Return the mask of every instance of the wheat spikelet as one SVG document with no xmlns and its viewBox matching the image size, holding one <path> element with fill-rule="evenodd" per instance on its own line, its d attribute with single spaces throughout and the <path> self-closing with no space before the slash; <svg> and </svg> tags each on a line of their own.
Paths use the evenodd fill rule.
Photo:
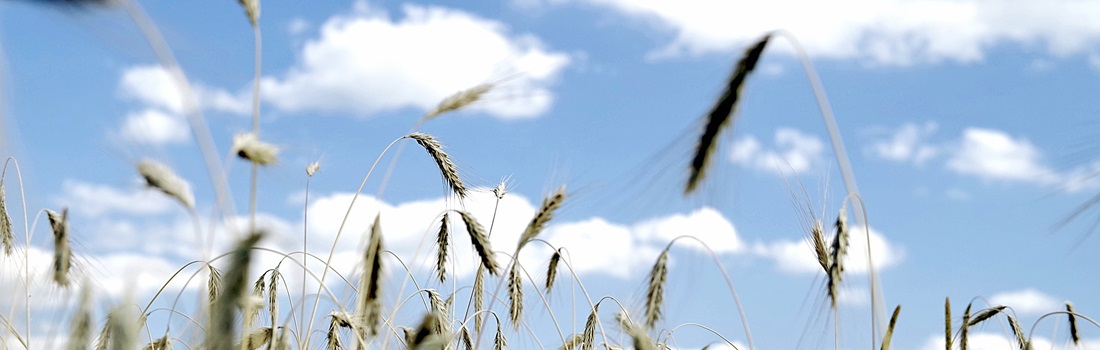
<svg viewBox="0 0 1100 350">
<path fill-rule="evenodd" d="M 1010 315 L 1006 314 L 1009 324 L 1018 346 L 1022 350 L 1031 350 L 1031 345 L 1017 320 Z"/>
<path fill-rule="evenodd" d="M 448 254 L 449 230 L 448 223 L 449 213 L 444 213 L 440 223 L 440 229 L 438 233 L 436 242 L 437 244 L 437 259 L 436 270 L 440 282 L 445 282 L 446 274 L 446 259 Z"/>
<path fill-rule="evenodd" d="M 243 8 L 250 23 L 252 27 L 256 27 L 257 25 L 260 12 L 260 6 L 259 4 L 260 0 L 238 0 L 239 3 Z"/>
<path fill-rule="evenodd" d="M 265 280 L 266 272 L 260 275 L 258 279 L 254 283 L 251 298 L 249 298 L 251 302 L 247 302 L 241 307 L 246 310 L 245 325 L 247 330 L 258 314 L 260 310 L 259 304 L 262 304 L 262 297 L 266 289 Z"/>
<path fill-rule="evenodd" d="M 306 169 L 306 173 L 308 177 L 312 177 L 319 169 L 319 162 L 314 162 L 307 165 Z"/>
<path fill-rule="evenodd" d="M 233 349 L 257 350 L 272 339 L 272 327 L 263 327 L 252 332 L 246 336 L 240 344 L 234 345 Z"/>
<path fill-rule="evenodd" d="M 1067 313 L 1071 337 L 1075 345 L 1080 345 L 1080 337 L 1077 322 L 1076 315 L 1073 308 L 1072 304 L 1066 300 L 1065 306 Z"/>
<path fill-rule="evenodd" d="M 278 148 L 271 144 L 259 140 L 255 134 L 248 132 L 244 133 L 239 133 L 234 136 L 231 148 L 231 151 L 241 158 L 249 161 L 257 165 L 271 165 L 278 162 Z"/>
<path fill-rule="evenodd" d="M 443 146 L 436 139 L 430 135 L 422 133 L 413 133 L 406 136 L 413 139 L 426 150 L 429 155 L 436 163 L 444 180 L 448 185 L 451 191 L 460 198 L 465 198 L 467 194 L 467 190 L 457 172 L 457 168 L 447 153 L 443 150 Z"/>
<path fill-rule="evenodd" d="M 460 109 L 477 101 L 486 93 L 492 89 L 494 85 L 490 83 L 485 83 L 460 91 L 442 100 L 435 108 L 428 112 L 421 118 L 421 123 L 435 118 L 442 114 Z"/>
<path fill-rule="evenodd" d="M 167 334 L 150 342 L 145 345 L 141 350 L 170 350 L 171 348 L 170 338 Z"/>
<path fill-rule="evenodd" d="M 543 229 L 546 223 L 552 219 L 554 213 L 561 205 L 565 197 L 565 186 L 561 186 L 555 193 L 545 198 L 540 208 L 530 222 L 521 236 L 518 242 L 515 255 L 532 239 L 536 237 Z"/>
<path fill-rule="evenodd" d="M 545 285 L 545 289 L 548 293 L 550 291 L 556 279 L 558 265 L 562 257 L 561 249 L 557 249 L 552 255 L 549 261 L 547 271 L 547 275 Z"/>
<path fill-rule="evenodd" d="M 441 320 L 445 319 L 448 314 L 448 303 L 444 301 L 438 292 L 434 290 L 428 290 L 431 309 L 431 312 L 435 314 L 437 318 Z M 438 334 L 445 334 L 450 333 L 450 325 L 445 322 L 436 322 L 437 327 L 434 331 Z"/>
<path fill-rule="evenodd" d="M 69 232 L 67 218 L 67 208 L 64 208 L 60 214 L 51 210 L 46 210 L 47 214 L 54 236 L 53 276 L 54 282 L 61 286 L 66 287 L 70 284 L 68 276 L 71 265 L 71 249 L 69 243 Z"/>
<path fill-rule="evenodd" d="M 106 350 L 110 343 L 110 339 L 111 333 L 109 327 L 112 323 L 111 319 L 113 316 L 112 314 L 108 314 L 107 320 L 101 329 L 98 335 L 94 346 L 94 350 Z"/>
<path fill-rule="evenodd" d="M 557 350 L 571 350 L 575 349 L 580 346 L 582 335 L 580 334 L 575 334 L 570 337 L 566 339 L 566 340 Z"/>
<path fill-rule="evenodd" d="M 814 220 L 810 235 L 813 248 L 819 264 L 822 267 L 826 274 L 828 274 L 831 263 L 831 259 L 825 237 L 822 223 L 818 220 Z"/>
<path fill-rule="evenodd" d="M 842 207 L 835 224 L 836 234 L 831 246 L 831 252 L 830 263 L 826 283 L 832 308 L 836 309 L 839 297 L 839 286 L 843 277 L 844 268 L 843 261 L 847 255 L 849 243 L 849 234 L 846 221 L 846 210 Z"/>
<path fill-rule="evenodd" d="M 206 265 L 209 271 L 208 284 L 208 299 L 212 305 L 220 293 L 221 289 L 222 281 L 222 277 L 220 272 L 217 268 L 212 265 Z"/>
<path fill-rule="evenodd" d="M 498 274 L 499 267 L 493 255 L 493 251 L 491 247 L 490 242 L 481 224 L 477 222 L 473 216 L 466 212 L 462 211 L 458 211 L 466 227 L 467 232 L 471 238 L 471 242 L 480 257 L 481 264 L 489 274 L 496 275 Z"/>
<path fill-rule="evenodd" d="M 953 334 L 953 330 L 951 316 L 951 310 L 950 301 L 949 297 L 945 299 L 945 336 L 946 350 L 952 350 Z"/>
<path fill-rule="evenodd" d="M 649 280 L 646 298 L 646 310 L 645 314 L 646 318 L 646 327 L 653 328 L 661 316 L 661 308 L 663 304 L 663 294 L 664 286 L 667 280 L 668 251 L 666 250 L 661 253 L 649 274 Z"/>
<path fill-rule="evenodd" d="M 961 324 L 960 337 L 960 350 L 967 350 L 969 346 L 968 339 L 968 330 L 971 317 L 970 313 L 972 305 L 972 303 L 969 303 L 964 311 L 964 313 Z"/>
<path fill-rule="evenodd" d="M 482 330 L 482 314 L 480 311 L 484 310 L 484 297 L 486 268 L 480 264 L 475 274 L 475 277 L 471 292 L 473 301 L 473 306 L 475 329 Z"/>
<path fill-rule="evenodd" d="M 377 334 L 378 326 L 381 316 L 380 282 L 382 270 L 381 259 L 382 248 L 380 214 L 376 216 L 372 226 L 370 240 L 364 256 L 363 265 L 363 270 L 360 280 L 356 309 L 356 316 L 362 323 L 360 334 L 364 340 L 367 331 L 372 336 Z"/>
<path fill-rule="evenodd" d="M 151 159 L 143 159 L 138 163 L 137 168 L 139 174 L 145 181 L 148 186 L 156 189 L 174 199 L 188 209 L 194 209 L 194 197 L 189 183 L 180 177 L 168 166 Z"/>
<path fill-rule="evenodd" d="M 504 350 L 507 346 L 507 341 L 502 330 L 500 323 L 497 323 L 496 331 L 494 339 L 494 343 L 493 350 Z"/>
<path fill-rule="evenodd" d="M 277 279 L 281 277 L 281 274 L 276 270 L 271 270 L 270 275 L 270 279 L 268 283 L 268 303 L 271 327 L 276 327 L 278 320 L 278 288 Z"/>
<path fill-rule="evenodd" d="M 1006 306 L 998 306 L 992 308 L 986 309 L 973 316 L 973 318 L 969 321 L 968 326 L 972 327 L 980 323 L 985 321 L 1006 309 Z"/>
<path fill-rule="evenodd" d="M 462 327 L 460 331 L 460 335 L 461 339 L 463 345 L 466 350 L 473 350 L 474 346 L 473 341 L 468 329 L 466 327 Z"/>
<path fill-rule="evenodd" d="M 689 168 L 689 175 L 685 189 L 685 194 L 691 194 L 696 188 L 704 176 L 711 155 L 716 147 L 718 134 L 729 124 L 736 109 L 745 80 L 755 67 L 771 35 L 766 35 L 747 50 L 730 77 L 726 88 L 708 114 L 706 124 L 697 144 L 694 155 Z"/>
<path fill-rule="evenodd" d="M 519 274 L 518 262 L 513 264 L 508 275 L 508 293 L 510 304 L 509 310 L 510 320 L 514 328 L 518 330 L 519 326 L 519 322 L 522 317 L 523 307 L 523 299 L 522 280 Z"/>
<path fill-rule="evenodd" d="M 230 262 L 222 281 L 223 285 L 211 308 L 210 315 L 211 321 L 206 333 L 205 345 L 206 349 L 227 349 L 233 345 L 233 336 L 236 332 L 237 325 L 235 312 L 242 303 L 246 293 L 247 284 L 246 280 L 252 257 L 252 250 L 264 235 L 261 231 L 254 231 L 237 243 L 228 256 Z"/>
<path fill-rule="evenodd" d="M 0 178 L 0 242 L 3 246 L 5 256 L 10 256 L 14 245 L 14 235 L 11 220 L 6 207 L 6 195 L 4 191 L 4 182 L 3 178 Z"/>
<path fill-rule="evenodd" d="M 91 341 L 92 329 L 92 315 L 93 309 L 90 283 L 84 283 L 81 293 L 79 306 L 72 319 L 67 347 L 70 350 L 76 350 L 87 349 Z"/>
<path fill-rule="evenodd" d="M 629 321 L 624 318 L 620 317 L 620 322 L 624 331 L 632 338 L 635 350 L 657 350 L 656 343 L 649 337 L 644 328 Z"/>
<path fill-rule="evenodd" d="M 883 337 L 880 349 L 883 350 L 889 350 L 891 341 L 893 332 L 895 328 L 901 308 L 899 304 L 895 309 L 889 322 L 888 327 Z"/>
<path fill-rule="evenodd" d="M 598 321 L 598 310 L 599 304 L 596 304 L 593 308 L 586 321 L 585 326 L 580 341 L 580 346 L 581 350 L 590 350 L 594 349 L 595 332 Z"/>
<path fill-rule="evenodd" d="M 331 318 L 326 336 L 326 349 L 331 350 L 344 349 L 340 341 L 338 331 L 338 320 L 335 316 Z"/>
</svg>

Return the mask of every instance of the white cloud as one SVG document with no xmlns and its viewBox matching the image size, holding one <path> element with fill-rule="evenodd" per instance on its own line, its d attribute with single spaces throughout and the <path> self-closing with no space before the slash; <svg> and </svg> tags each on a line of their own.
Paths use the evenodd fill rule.
<svg viewBox="0 0 1100 350">
<path fill-rule="evenodd" d="M 1009 334 L 985 332 L 978 332 L 971 330 L 968 338 L 969 349 L 978 350 L 993 350 L 1014 349 L 1018 348 L 1015 338 Z M 1075 346 L 1072 342 L 1068 341 L 1056 343 L 1052 343 L 1050 338 L 1036 336 L 1030 339 L 1032 348 L 1037 349 L 1075 349 L 1100 350 L 1100 339 L 1082 339 L 1081 346 Z M 943 335 L 929 336 L 919 350 L 941 350 L 945 348 L 945 341 Z M 956 350 L 958 347 L 959 340 L 957 337 L 954 342 Z"/>
<path fill-rule="evenodd" d="M 322 110 L 368 114 L 379 111 L 411 107 L 427 110 L 449 95 L 482 83 L 503 79 L 498 93 L 470 107 L 501 118 L 527 118 L 544 113 L 552 103 L 550 86 L 570 59 L 566 54 L 550 51 L 534 36 L 510 34 L 505 24 L 453 9 L 405 5 L 403 19 L 393 19 L 380 11 L 362 10 L 355 15 L 333 17 L 321 26 L 319 37 L 306 43 L 296 65 L 280 77 L 264 77 L 262 88 L 265 100 L 280 109 L 288 111 Z"/>
<path fill-rule="evenodd" d="M 998 130 L 975 128 L 968 128 L 964 130 L 956 151 L 947 162 L 947 168 L 961 174 L 976 176 L 987 181 L 1018 181 L 1048 184 L 1056 182 L 1058 175 L 1041 163 L 1041 152 L 1029 141 L 1022 138 L 1018 139 Z"/>
<path fill-rule="evenodd" d="M 821 163 L 825 147 L 823 141 L 819 138 L 791 128 L 778 128 L 775 133 L 774 139 L 775 149 L 765 149 L 757 139 L 751 136 L 745 136 L 734 141 L 729 154 L 730 160 L 735 163 L 754 168 L 779 174 L 802 173 Z"/>
<path fill-rule="evenodd" d="M 190 136 L 189 127 L 180 117 L 168 114 L 156 109 L 146 109 L 140 112 L 128 114 L 121 127 L 121 137 L 128 141 L 141 144 L 155 145 L 178 144 L 188 141 Z"/>
<path fill-rule="evenodd" d="M 871 146 L 872 152 L 883 159 L 901 162 L 910 162 L 920 166 L 937 154 L 937 148 L 929 144 L 927 138 L 937 130 L 937 124 L 933 122 L 928 122 L 922 125 L 907 123 L 899 128 L 887 139 L 881 139 L 873 142 Z"/>
<path fill-rule="evenodd" d="M 1034 0 L 994 1 L 966 0 L 845 0 L 837 2 L 824 2 L 808 0 L 785 0 L 747 3 L 736 1 L 718 2 L 703 0 L 672 1 L 596 0 L 577 0 L 610 8 L 627 16 L 655 24 L 650 27 L 672 32 L 671 42 L 650 54 L 656 56 L 691 55 L 738 50 L 768 31 L 783 29 L 794 34 L 812 56 L 853 59 L 888 65 L 905 65 L 946 61 L 975 62 L 983 60 L 990 49 L 1002 44 L 1016 44 L 1031 50 L 1043 50 L 1054 57 L 1091 52 L 1100 40 L 1100 23 L 1083 14 L 1100 12 L 1100 3 L 1069 0 L 1042 1 Z M 784 52 L 791 52 L 787 44 L 775 45 Z"/>
<path fill-rule="evenodd" d="M 753 244 L 752 252 L 760 256 L 775 261 L 780 270 L 793 273 L 818 273 L 823 271 L 816 258 L 809 242 L 804 240 L 795 241 L 779 240 L 774 242 L 760 243 Z M 864 274 L 868 272 L 867 255 L 867 237 L 862 227 L 850 227 L 849 253 L 844 260 L 845 271 L 857 274 Z M 884 236 L 872 228 L 870 234 L 870 241 L 873 253 L 872 258 L 877 271 L 895 266 L 903 260 L 905 255 L 904 251 L 887 241 Z M 832 241 L 831 235 L 826 238 L 828 243 Z"/>
<path fill-rule="evenodd" d="M 155 107 L 179 115 L 184 111 L 179 87 L 166 69 L 158 65 L 137 65 L 123 71 L 119 84 L 119 92 L 123 97 L 135 100 L 149 107 Z M 201 108 L 237 114 L 248 114 L 251 110 L 250 91 L 233 94 L 221 89 L 207 87 L 199 83 L 191 82 L 191 89 Z"/>
<path fill-rule="evenodd" d="M 996 294 L 989 298 L 989 303 L 993 305 L 1002 305 L 1010 307 L 1019 314 L 1029 314 L 1034 315 L 1054 311 L 1058 311 L 1062 309 L 1062 303 L 1053 297 L 1035 289 L 1029 288 L 1028 289 L 1006 292 Z"/>
<path fill-rule="evenodd" d="M 96 217 L 108 214 L 121 214 L 144 215 L 159 214 L 167 212 L 178 206 L 164 195 L 156 191 L 137 188 L 127 191 L 104 185 L 90 183 L 74 180 L 65 180 L 62 186 L 62 196 L 57 200 L 61 205 L 70 207 L 73 213 L 91 217 Z"/>
</svg>

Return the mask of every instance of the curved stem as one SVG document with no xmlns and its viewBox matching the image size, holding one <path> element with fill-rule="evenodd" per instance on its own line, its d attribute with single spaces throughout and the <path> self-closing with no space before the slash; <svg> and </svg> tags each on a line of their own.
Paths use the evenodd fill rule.
<svg viewBox="0 0 1100 350">
<path fill-rule="evenodd" d="M 24 286 L 27 300 L 31 299 L 30 288 L 29 259 L 31 232 L 28 222 L 28 214 L 26 202 L 26 198 L 21 170 L 18 161 L 13 157 L 9 156 L 6 160 L 2 171 L 0 171 L 0 181 L 6 177 L 6 173 L 9 162 L 14 166 L 19 184 L 20 196 L 23 215 L 24 230 L 26 249 L 24 255 L 23 268 Z M 26 327 L 25 342 L 24 344 L 29 350 L 30 346 L 30 330 L 31 318 L 30 303 L 26 303 L 25 307 Z"/>
<path fill-rule="evenodd" d="M 688 235 L 683 235 L 675 238 L 668 243 L 664 250 L 666 251 L 670 249 L 674 243 L 681 239 L 691 239 L 701 244 L 709 254 L 722 275 L 730 291 L 742 322 L 749 348 L 755 350 L 753 339 L 742 303 L 736 291 L 729 275 L 719 260 L 717 254 L 703 241 L 696 237 Z"/>
</svg>

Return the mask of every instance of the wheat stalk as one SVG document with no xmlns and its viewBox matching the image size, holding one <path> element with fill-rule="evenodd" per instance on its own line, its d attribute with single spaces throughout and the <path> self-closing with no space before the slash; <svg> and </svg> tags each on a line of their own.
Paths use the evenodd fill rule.
<svg viewBox="0 0 1100 350">
<path fill-rule="evenodd" d="M 650 271 L 648 287 L 646 297 L 646 311 L 645 313 L 646 321 L 645 325 L 649 328 L 653 328 L 661 316 L 661 308 L 663 304 L 663 296 L 664 286 L 667 280 L 668 270 L 668 250 L 666 249 L 661 253 L 656 262 Z"/>
<path fill-rule="evenodd" d="M 493 251 L 491 247 L 490 242 L 482 226 L 473 216 L 466 212 L 462 211 L 458 211 L 466 227 L 467 232 L 471 238 L 471 242 L 480 257 L 481 264 L 489 274 L 496 275 L 498 274 L 499 267 L 493 255 Z"/>
<path fill-rule="evenodd" d="M 382 270 L 381 259 L 382 248 L 380 214 L 376 216 L 372 226 L 370 240 L 363 261 L 363 271 L 361 275 L 356 306 L 356 316 L 362 322 L 363 328 L 359 333 L 362 337 L 361 341 L 366 338 L 365 331 L 369 331 L 370 336 L 376 335 L 381 317 L 380 283 Z"/>
<path fill-rule="evenodd" d="M 68 276 L 71 265 L 71 249 L 69 243 L 69 233 L 67 217 L 67 208 L 64 208 L 60 214 L 48 209 L 46 211 L 54 236 L 53 280 L 59 285 L 65 287 L 69 286 L 69 280 Z"/>
<path fill-rule="evenodd" d="M 436 163 L 440 171 L 442 176 L 452 192 L 460 198 L 465 198 L 467 194 L 467 190 L 457 172 L 457 168 L 447 153 L 443 150 L 443 146 L 436 139 L 430 135 L 422 133 L 413 133 L 406 136 L 413 139 L 426 150 L 429 155 Z"/>
<path fill-rule="evenodd" d="M 171 168 L 166 165 L 151 159 L 143 159 L 138 163 L 137 168 L 139 174 L 145 181 L 148 186 L 156 189 L 174 199 L 188 209 L 194 209 L 194 197 L 189 183 L 177 175 Z"/>
<path fill-rule="evenodd" d="M 691 194 L 697 187 L 704 176 L 711 155 L 716 147 L 718 134 L 729 124 L 736 109 L 745 80 L 755 67 L 771 35 L 766 35 L 748 49 L 733 71 L 721 96 L 708 114 L 706 124 L 697 144 L 694 155 L 689 168 L 689 175 L 685 189 L 685 194 Z"/>
</svg>

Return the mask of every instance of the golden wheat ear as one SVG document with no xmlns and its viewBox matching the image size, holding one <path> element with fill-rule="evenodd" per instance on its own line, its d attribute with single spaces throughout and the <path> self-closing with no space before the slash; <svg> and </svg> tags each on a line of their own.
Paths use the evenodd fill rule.
<svg viewBox="0 0 1100 350">
<path fill-rule="evenodd" d="M 718 136 L 723 129 L 730 124 L 739 102 L 744 83 L 749 74 L 753 71 L 771 36 L 765 35 L 746 51 L 727 81 L 727 85 L 718 100 L 707 115 L 706 124 L 696 146 L 694 155 L 689 167 L 689 175 L 685 189 L 685 195 L 689 195 L 695 191 L 705 174 L 711 155 L 716 147 Z"/>
</svg>

